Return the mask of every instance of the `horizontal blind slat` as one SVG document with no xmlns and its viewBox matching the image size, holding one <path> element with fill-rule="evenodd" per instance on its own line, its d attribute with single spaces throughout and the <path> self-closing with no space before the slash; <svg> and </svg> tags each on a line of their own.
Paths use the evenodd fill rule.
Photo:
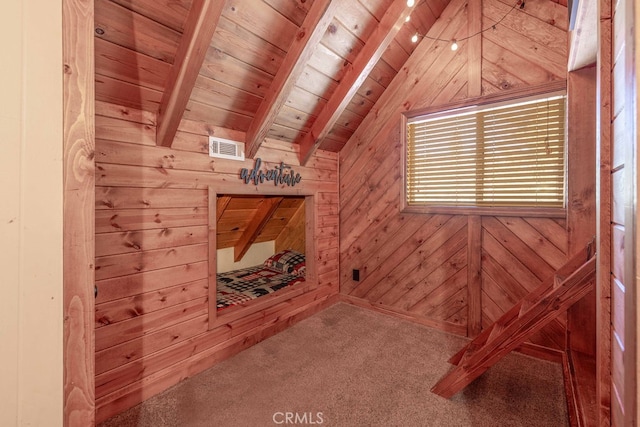
<svg viewBox="0 0 640 427">
<path fill-rule="evenodd" d="M 565 182 L 564 135 L 565 96 L 550 100 L 546 99 L 506 106 L 488 107 L 474 111 L 414 120 L 407 127 L 406 193 L 409 204 L 434 204 L 446 206 L 524 206 L 563 207 Z"/>
</svg>

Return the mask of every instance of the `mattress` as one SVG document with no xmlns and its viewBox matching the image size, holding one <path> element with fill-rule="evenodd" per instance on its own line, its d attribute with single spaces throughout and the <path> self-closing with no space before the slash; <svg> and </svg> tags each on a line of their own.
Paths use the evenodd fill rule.
<svg viewBox="0 0 640 427">
<path fill-rule="evenodd" d="M 222 310 L 231 306 L 246 302 L 262 296 L 267 295 L 283 288 L 305 281 L 304 275 L 290 274 L 261 265 L 257 265 L 243 269 L 217 274 L 217 292 L 216 296 L 217 304 L 216 306 L 218 311 Z"/>
</svg>

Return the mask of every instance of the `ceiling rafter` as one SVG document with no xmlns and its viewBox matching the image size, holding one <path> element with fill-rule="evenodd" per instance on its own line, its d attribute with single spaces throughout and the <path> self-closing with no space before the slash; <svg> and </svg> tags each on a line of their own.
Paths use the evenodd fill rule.
<svg viewBox="0 0 640 427">
<path fill-rule="evenodd" d="M 178 47 L 173 65 L 162 98 L 158 114 L 156 133 L 156 145 L 170 147 L 173 141 L 201 67 L 204 61 L 206 53 L 225 4 L 225 1 L 209 0 L 194 0 L 188 16 L 182 38 Z"/>
<path fill-rule="evenodd" d="M 245 155 L 251 159 L 255 156 L 276 118 L 279 111 L 286 101 L 308 62 L 311 58 L 325 33 L 342 1 L 320 0 L 315 0 L 304 21 L 297 33 L 268 91 L 261 103 L 247 132 Z"/>
<path fill-rule="evenodd" d="M 311 127 L 310 131 L 303 137 L 300 143 L 300 164 L 305 165 L 321 144 L 355 95 L 404 24 L 407 16 L 411 14 L 416 5 L 408 7 L 405 1 L 395 1 L 388 9 L 356 58 L 349 66 L 339 85 Z"/>
<path fill-rule="evenodd" d="M 263 199 L 256 210 L 254 215 L 234 247 L 234 261 L 237 262 L 242 259 L 244 255 L 254 242 L 275 211 L 283 200 L 283 197 L 268 197 Z"/>
</svg>

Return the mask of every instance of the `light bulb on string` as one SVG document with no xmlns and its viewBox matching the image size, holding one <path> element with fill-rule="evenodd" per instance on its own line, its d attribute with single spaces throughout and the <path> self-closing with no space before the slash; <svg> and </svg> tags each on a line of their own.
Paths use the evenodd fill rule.
<svg viewBox="0 0 640 427">
<path fill-rule="evenodd" d="M 405 17 L 405 22 L 409 22 L 411 20 L 411 16 L 409 15 L 407 15 L 406 19 Z"/>
<path fill-rule="evenodd" d="M 502 23 L 507 16 L 519 5 L 522 10 L 525 4 L 525 0 L 516 0 L 515 3 L 498 21 L 486 28 L 481 29 L 478 31 L 460 39 L 464 41 L 476 36 L 480 35 L 489 30 L 496 30 L 498 25 Z M 452 51 L 457 51 L 459 47 L 456 39 L 449 40 L 442 38 L 432 37 L 427 34 L 423 34 L 415 33 L 411 38 L 411 42 L 416 43 L 421 38 L 423 38 L 440 42 L 449 42 Z M 411 7 L 416 4 L 416 0 L 407 0 L 407 6 Z M 410 18 L 408 16 L 405 22 L 409 22 Z"/>
</svg>

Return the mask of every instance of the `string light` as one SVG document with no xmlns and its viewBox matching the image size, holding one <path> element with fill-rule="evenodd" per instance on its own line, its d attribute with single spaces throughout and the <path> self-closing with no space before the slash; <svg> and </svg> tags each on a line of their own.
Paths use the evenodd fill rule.
<svg viewBox="0 0 640 427">
<path fill-rule="evenodd" d="M 467 40 L 483 33 L 490 30 L 495 30 L 497 25 L 499 25 L 516 7 L 516 6 L 520 5 L 519 9 L 524 9 L 525 4 L 525 0 L 517 0 L 514 5 L 510 8 L 504 16 L 494 24 L 473 34 L 466 37 L 461 38 L 457 39 L 444 39 L 435 37 L 431 37 L 426 35 L 420 35 L 419 33 L 415 33 L 411 38 L 411 43 L 417 43 L 420 38 L 425 38 L 431 40 L 444 42 L 451 43 L 450 47 L 452 51 L 458 50 L 459 46 L 458 42 Z M 411 7 L 415 4 L 415 0 L 407 0 L 407 6 Z M 408 19 L 405 21 L 408 22 Z"/>
</svg>

